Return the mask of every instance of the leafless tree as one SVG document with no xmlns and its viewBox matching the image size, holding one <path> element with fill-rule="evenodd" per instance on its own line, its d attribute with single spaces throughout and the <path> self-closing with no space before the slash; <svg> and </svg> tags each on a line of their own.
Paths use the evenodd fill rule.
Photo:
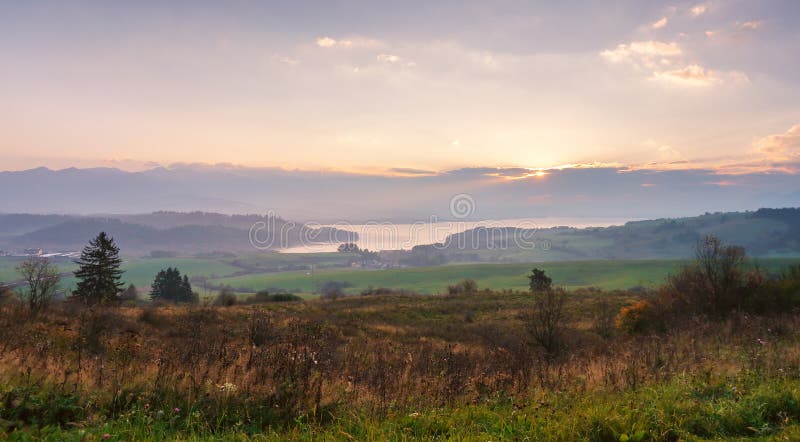
<svg viewBox="0 0 800 442">
<path fill-rule="evenodd" d="M 32 312 L 38 312 L 46 309 L 50 301 L 54 295 L 60 280 L 59 272 L 56 266 L 47 258 L 31 257 L 18 265 L 17 270 L 20 274 L 27 285 L 27 290 L 22 291 L 22 297 L 28 304 Z"/>
<path fill-rule="evenodd" d="M 550 289 L 536 294 L 536 299 L 533 312 L 528 318 L 528 328 L 534 339 L 546 352 L 549 357 L 555 357 L 564 349 L 564 336 L 566 329 L 567 320 L 564 306 L 566 298 L 566 292 L 560 289 Z"/>
</svg>

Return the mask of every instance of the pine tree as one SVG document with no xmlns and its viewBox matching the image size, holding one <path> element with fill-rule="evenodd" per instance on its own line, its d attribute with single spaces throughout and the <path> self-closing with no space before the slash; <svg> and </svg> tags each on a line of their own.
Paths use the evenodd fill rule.
<svg viewBox="0 0 800 442">
<path fill-rule="evenodd" d="M 119 292 L 125 287 L 121 280 L 123 272 L 120 268 L 122 262 L 119 256 L 119 249 L 113 240 L 105 232 L 101 233 L 83 249 L 79 260 L 74 262 L 80 267 L 74 274 L 78 280 L 76 292 L 72 295 L 88 305 L 93 305 L 115 300 Z"/>
<path fill-rule="evenodd" d="M 151 299 L 155 301 L 159 300 L 163 301 L 185 303 L 192 303 L 196 301 L 196 297 L 192 290 L 188 277 L 185 274 L 182 278 L 180 272 L 177 268 L 170 267 L 160 271 L 156 276 L 152 285 Z"/>
</svg>

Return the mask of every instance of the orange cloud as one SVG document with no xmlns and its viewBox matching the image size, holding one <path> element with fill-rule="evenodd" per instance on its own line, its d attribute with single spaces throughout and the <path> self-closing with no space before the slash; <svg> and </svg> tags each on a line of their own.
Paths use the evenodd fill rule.
<svg viewBox="0 0 800 442">
<path fill-rule="evenodd" d="M 800 124 L 791 127 L 785 134 L 774 135 L 770 135 L 759 140 L 756 144 L 757 150 L 772 160 L 779 161 L 791 160 L 800 157 Z"/>
<path fill-rule="evenodd" d="M 637 41 L 626 44 L 619 44 L 615 49 L 602 51 L 600 55 L 612 62 L 631 61 L 647 65 L 652 63 L 653 59 L 664 57 L 674 57 L 682 55 L 682 51 L 676 42 L 646 41 Z"/>
<path fill-rule="evenodd" d="M 698 17 L 702 15 L 707 11 L 707 7 L 703 4 L 699 4 L 690 8 L 690 12 L 694 17 Z"/>
<path fill-rule="evenodd" d="M 668 18 L 666 17 L 662 17 L 662 18 L 651 24 L 651 28 L 654 29 L 660 29 L 665 27 L 668 23 Z"/>
</svg>

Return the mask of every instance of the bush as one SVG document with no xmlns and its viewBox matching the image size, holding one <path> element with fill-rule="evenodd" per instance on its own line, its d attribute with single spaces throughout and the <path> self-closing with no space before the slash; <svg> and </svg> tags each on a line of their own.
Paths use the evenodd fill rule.
<svg viewBox="0 0 800 442">
<path fill-rule="evenodd" d="M 614 307 L 606 300 L 601 300 L 597 306 L 594 315 L 592 328 L 595 333 L 604 338 L 610 338 L 613 334 L 615 327 L 616 312 Z"/>
<path fill-rule="evenodd" d="M 345 295 L 344 289 L 348 288 L 352 286 L 352 284 L 348 282 L 334 281 L 327 281 L 320 287 L 319 291 L 322 299 L 327 299 L 331 300 L 336 299 Z"/>
<path fill-rule="evenodd" d="M 213 302 L 213 306 L 221 306 L 225 307 L 234 306 L 237 304 L 237 297 L 235 293 L 228 289 L 222 289 Z"/>
<path fill-rule="evenodd" d="M 706 315 L 714 317 L 725 317 L 734 312 L 766 313 L 788 311 L 800 304 L 800 269 L 790 267 L 781 277 L 771 280 L 758 268 L 749 271 L 744 269 L 745 251 L 741 247 L 723 245 L 715 236 L 709 236 L 698 242 L 695 262 L 685 267 L 675 275 L 669 277 L 666 286 L 662 288 L 658 302 L 660 309 L 665 314 L 677 317 L 688 315 Z"/>
<path fill-rule="evenodd" d="M 622 307 L 615 320 L 615 324 L 618 329 L 629 334 L 642 333 L 652 329 L 656 318 L 655 309 L 652 303 L 644 300 L 641 300 L 629 305 Z"/>
<path fill-rule="evenodd" d="M 473 294 L 478 292 L 478 283 L 471 279 L 466 279 L 454 285 L 448 285 L 447 290 L 449 295 Z"/>
<path fill-rule="evenodd" d="M 552 286 L 552 279 L 546 275 L 545 271 L 537 268 L 534 268 L 528 278 L 530 280 L 529 285 L 531 292 L 538 292 L 548 290 L 550 290 Z"/>
<path fill-rule="evenodd" d="M 0 305 L 13 303 L 15 301 L 19 299 L 12 290 L 1 283 L 0 284 Z"/>
<path fill-rule="evenodd" d="M 404 289 L 397 289 L 381 287 L 375 288 L 369 287 L 366 289 L 362 290 L 360 294 L 363 296 L 380 296 L 382 295 L 387 296 L 391 295 L 410 296 L 417 295 L 417 293 L 413 291 Z"/>
<path fill-rule="evenodd" d="M 748 278 L 742 267 L 745 257 L 744 249 L 738 246 L 726 246 L 712 234 L 699 241 L 696 247 L 696 258 L 694 263 L 684 268 L 677 274 L 670 277 L 667 284 L 675 298 L 674 306 L 684 309 L 689 313 L 700 313 L 718 316 L 724 316 L 735 310 L 742 310 L 751 292 L 747 290 L 748 286 Z"/>
<path fill-rule="evenodd" d="M 271 294 L 267 291 L 261 291 L 248 298 L 246 302 L 252 304 L 262 303 L 279 302 L 301 302 L 304 300 L 299 296 L 295 295 L 291 293 L 281 293 Z"/>
<path fill-rule="evenodd" d="M 562 353 L 565 348 L 564 336 L 566 329 L 567 319 L 564 307 L 566 299 L 566 292 L 561 289 L 555 289 L 537 293 L 533 313 L 527 318 L 528 328 L 534 339 L 545 351 L 550 358 L 554 357 Z"/>
<path fill-rule="evenodd" d="M 250 344 L 254 347 L 260 347 L 271 341 L 273 337 L 273 328 L 271 318 L 266 312 L 262 312 L 254 312 L 250 318 L 248 325 L 248 335 Z"/>
</svg>

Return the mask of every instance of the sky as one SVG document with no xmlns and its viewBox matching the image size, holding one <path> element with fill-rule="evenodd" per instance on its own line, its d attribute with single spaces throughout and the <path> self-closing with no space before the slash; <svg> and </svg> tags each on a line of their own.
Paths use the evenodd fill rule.
<svg viewBox="0 0 800 442">
<path fill-rule="evenodd" d="M 365 1 L 361 0 L 196 2 L 4 1 L 0 5 L 0 170 L 110 166 L 133 172 L 181 162 L 398 175 L 413 175 L 480 167 L 523 168 L 534 173 L 574 166 L 657 170 L 704 169 L 728 174 L 767 173 L 796 174 L 800 166 L 800 2 L 792 0 L 625 1 Z"/>
</svg>

